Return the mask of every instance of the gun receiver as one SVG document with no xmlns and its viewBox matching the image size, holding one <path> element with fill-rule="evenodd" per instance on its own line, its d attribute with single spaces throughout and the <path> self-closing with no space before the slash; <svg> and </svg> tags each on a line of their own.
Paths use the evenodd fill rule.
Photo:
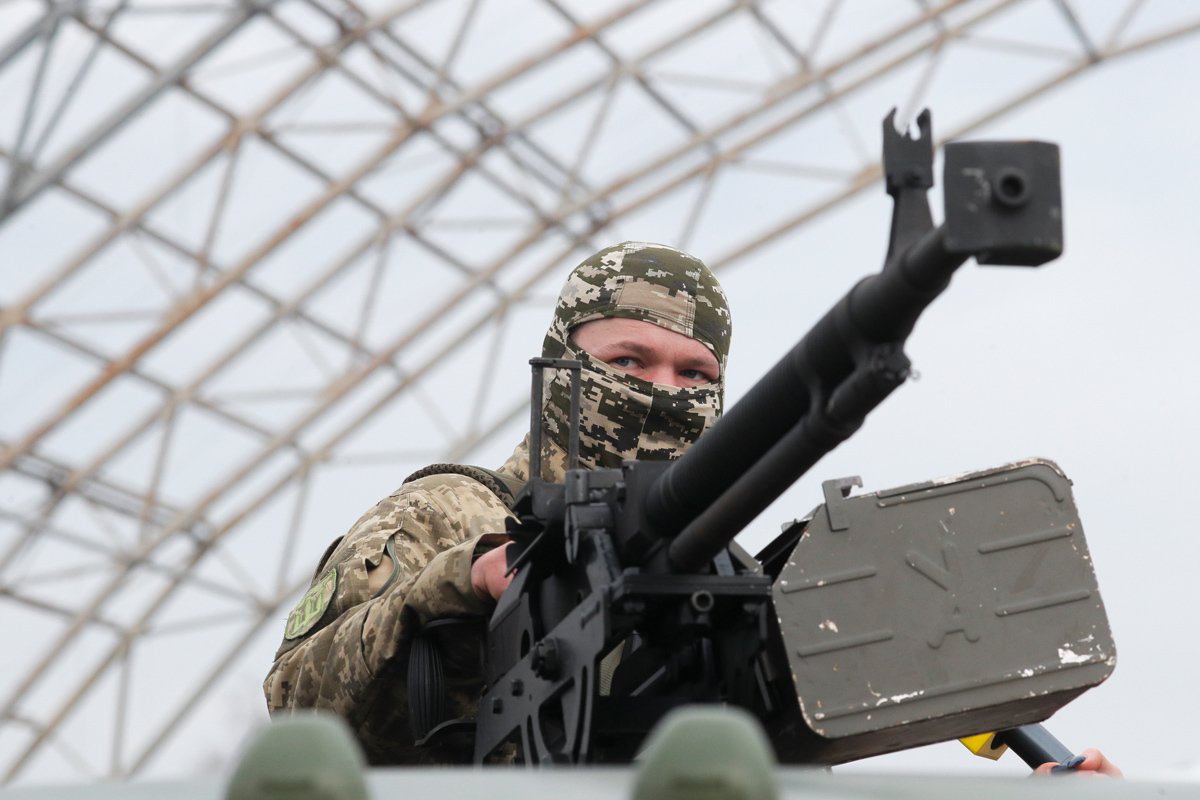
<svg viewBox="0 0 1200 800">
<path fill-rule="evenodd" d="M 947 705 L 922 706 L 910 737 L 897 729 L 913 705 L 884 709 L 880 726 L 869 709 L 858 714 L 862 686 L 846 684 L 848 695 L 831 698 L 850 709 L 831 725 L 819 707 L 828 685 L 873 676 L 871 671 L 843 672 L 825 660 L 816 677 L 798 651 L 792 618 L 800 618 L 795 595 L 780 589 L 781 574 L 797 568 L 803 528 L 793 529 L 757 562 L 733 542 L 735 535 L 825 454 L 858 430 L 867 414 L 908 378 L 910 363 L 902 347 L 921 313 L 947 286 L 954 271 L 972 255 L 982 263 L 1037 265 L 1060 255 L 1062 218 L 1056 145 L 1033 142 L 952 143 L 945 146 L 945 223 L 934 228 L 925 194 L 932 184 L 932 140 L 928 110 L 918 117 L 919 138 L 897 133 L 890 114 L 884 123 L 884 170 L 894 209 L 885 268 L 857 284 L 685 455 L 675 462 L 626 462 L 621 469 L 568 470 L 564 484 L 545 483 L 536 468 L 516 501 L 510 566 L 518 571 L 489 622 L 484 692 L 475 729 L 475 759 L 480 762 L 514 744 L 525 764 L 631 760 L 647 732 L 671 707 L 696 702 L 740 704 L 770 722 L 780 753 L 790 760 L 831 762 L 1043 719 L 1065 700 L 1104 678 L 1093 669 L 1084 681 L 1039 683 L 1045 698 L 1004 711 L 1012 692 L 958 693 Z M 578 387 L 578 363 L 534 359 L 531 453 L 540 453 L 542 369 L 573 369 Z M 829 503 L 830 521 L 850 506 Z M 1107 649 L 1088 661 L 1112 664 Z M 925 607 L 941 609 L 943 600 L 924 598 Z"/>
</svg>

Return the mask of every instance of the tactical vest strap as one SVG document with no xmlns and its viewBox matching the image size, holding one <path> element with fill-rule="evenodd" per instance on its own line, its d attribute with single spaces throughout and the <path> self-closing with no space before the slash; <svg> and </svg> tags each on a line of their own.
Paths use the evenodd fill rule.
<svg viewBox="0 0 1200 800">
<path fill-rule="evenodd" d="M 456 474 L 468 477 L 482 484 L 500 498 L 507 507 L 512 508 L 516 496 L 525 483 L 514 477 L 493 470 L 470 465 L 445 463 L 430 465 L 413 473 L 406 478 L 404 484 L 423 478 L 443 474 Z"/>
</svg>

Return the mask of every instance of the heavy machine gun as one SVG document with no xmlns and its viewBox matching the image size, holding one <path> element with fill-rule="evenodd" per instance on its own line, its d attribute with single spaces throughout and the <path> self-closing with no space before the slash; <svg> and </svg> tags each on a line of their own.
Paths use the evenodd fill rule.
<svg viewBox="0 0 1200 800">
<path fill-rule="evenodd" d="M 619 469 L 577 470 L 573 442 L 564 484 L 539 480 L 543 369 L 574 369 L 571 424 L 578 424 L 578 362 L 534 359 L 530 481 L 517 498 L 509 562 L 516 576 L 496 608 L 487 633 L 485 687 L 474 729 L 477 762 L 513 745 L 523 763 L 621 762 L 633 759 L 647 733 L 668 710 L 691 702 L 744 706 L 764 721 L 780 759 L 825 764 L 1037 721 L 1110 674 L 1115 656 L 1066 477 L 1050 462 L 1036 461 L 887 492 L 849 497 L 857 478 L 824 483 L 826 503 L 753 558 L 734 543 L 734 536 L 823 456 L 859 429 L 866 415 L 907 379 L 911 365 L 902 348 L 920 314 L 948 285 L 953 272 L 972 256 L 981 264 L 1038 266 L 1062 253 L 1062 219 L 1057 146 L 1039 142 L 956 142 L 944 146 L 945 223 L 934 227 L 926 195 L 933 182 L 931 124 L 928 110 L 918 116 L 919 138 L 896 132 L 892 113 L 884 122 L 884 173 L 894 209 L 885 268 L 857 284 L 686 454 L 674 462 L 627 462 Z"/>
</svg>

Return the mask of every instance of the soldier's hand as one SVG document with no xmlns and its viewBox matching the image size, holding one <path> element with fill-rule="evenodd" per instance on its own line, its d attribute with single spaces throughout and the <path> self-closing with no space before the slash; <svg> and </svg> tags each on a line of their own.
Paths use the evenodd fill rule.
<svg viewBox="0 0 1200 800">
<path fill-rule="evenodd" d="M 506 543 L 480 555 L 473 563 L 471 569 L 471 584 L 477 596 L 484 601 L 496 601 L 512 581 L 513 575 L 507 575 L 507 549 L 511 543 Z"/>
<path fill-rule="evenodd" d="M 1118 778 L 1123 777 L 1122 771 L 1104 756 L 1101 751 L 1094 748 L 1088 748 L 1081 752 L 1077 758 L 1082 757 L 1083 761 L 1068 772 L 1051 773 L 1052 768 L 1059 765 L 1052 762 L 1041 765 L 1035 771 L 1035 775 L 1065 774 L 1078 773 L 1093 775 L 1103 775 Z"/>
</svg>

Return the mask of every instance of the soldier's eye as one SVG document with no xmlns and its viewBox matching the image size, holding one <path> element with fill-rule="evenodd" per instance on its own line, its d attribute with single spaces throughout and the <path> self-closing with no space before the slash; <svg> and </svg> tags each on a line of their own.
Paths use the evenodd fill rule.
<svg viewBox="0 0 1200 800">
<path fill-rule="evenodd" d="M 634 369 L 638 364 L 634 358 L 627 356 L 622 356 L 610 360 L 608 363 L 613 366 L 623 369 Z"/>
<path fill-rule="evenodd" d="M 707 382 L 711 380 L 709 376 L 698 370 L 694 369 L 684 369 L 679 372 L 680 376 L 688 380 L 693 380 L 701 382 Z"/>
</svg>

